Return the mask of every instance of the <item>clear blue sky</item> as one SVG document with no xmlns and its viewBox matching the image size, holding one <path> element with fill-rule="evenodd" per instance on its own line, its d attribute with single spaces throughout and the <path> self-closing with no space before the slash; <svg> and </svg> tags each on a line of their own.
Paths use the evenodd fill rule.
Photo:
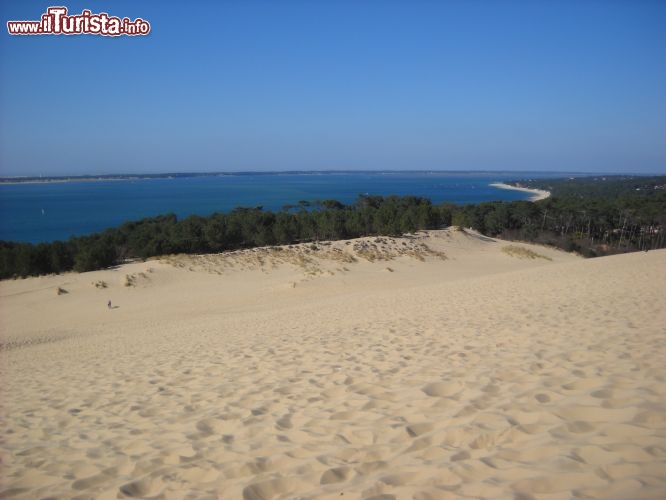
<svg viewBox="0 0 666 500">
<path fill-rule="evenodd" d="M 0 175 L 42 175 L 188 171 L 365 169 L 516 170 L 562 170 L 666 173 L 666 1 L 617 0 L 527 1 L 315 1 L 94 1 L 65 1 L 72 14 L 83 10 L 150 21 L 153 30 L 147 37 L 68 36 L 10 36 L 5 29 L 7 20 L 38 20 L 52 2 L 2 0 L 0 7 L 4 31 L 0 41 Z"/>
</svg>

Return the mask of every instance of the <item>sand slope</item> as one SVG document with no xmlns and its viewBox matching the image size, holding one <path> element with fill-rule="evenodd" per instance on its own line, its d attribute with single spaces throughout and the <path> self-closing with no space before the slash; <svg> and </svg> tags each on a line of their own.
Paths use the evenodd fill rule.
<svg viewBox="0 0 666 500">
<path fill-rule="evenodd" d="M 229 255 L 172 258 L 128 265 L 114 270 L 0 283 L 1 331 L 0 496 L 12 498 L 127 498 L 412 498 L 663 498 L 666 487 L 666 252 L 659 251 L 588 260 L 544 248 L 494 241 L 471 233 L 447 229 L 403 239 L 382 238 L 239 252 Z M 106 308 L 109 298 L 117 308 Z"/>
</svg>

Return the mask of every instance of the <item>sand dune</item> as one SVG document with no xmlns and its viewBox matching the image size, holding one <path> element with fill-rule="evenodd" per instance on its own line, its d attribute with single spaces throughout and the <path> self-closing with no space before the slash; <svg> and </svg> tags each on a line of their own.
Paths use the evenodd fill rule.
<svg viewBox="0 0 666 500">
<path fill-rule="evenodd" d="M 586 260 L 547 248 L 492 240 L 470 232 L 450 229 L 397 238 L 377 238 L 260 249 L 210 256 L 175 256 L 97 272 L 0 282 L 1 331 L 0 498 L 361 498 L 366 499 L 527 498 L 664 498 L 666 486 L 666 250 Z"/>
</svg>

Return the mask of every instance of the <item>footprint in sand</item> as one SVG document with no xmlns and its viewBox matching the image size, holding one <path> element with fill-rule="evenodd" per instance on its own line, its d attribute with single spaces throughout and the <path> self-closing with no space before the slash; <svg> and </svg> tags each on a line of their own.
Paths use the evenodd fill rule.
<svg viewBox="0 0 666 500">
<path fill-rule="evenodd" d="M 427 395 L 433 397 L 450 397 L 454 396 L 462 391 L 464 387 L 460 382 L 456 381 L 450 382 L 436 382 L 428 384 L 421 389 Z"/>
<path fill-rule="evenodd" d="M 351 469 L 348 467 L 337 467 L 326 470 L 322 475 L 320 479 L 320 484 L 330 484 L 342 482 L 347 481 L 351 474 Z"/>
<path fill-rule="evenodd" d="M 120 487 L 120 492 L 125 495 L 130 497 L 137 498 L 152 496 L 159 494 L 162 488 L 162 481 L 158 479 L 145 478 L 128 483 Z"/>
</svg>

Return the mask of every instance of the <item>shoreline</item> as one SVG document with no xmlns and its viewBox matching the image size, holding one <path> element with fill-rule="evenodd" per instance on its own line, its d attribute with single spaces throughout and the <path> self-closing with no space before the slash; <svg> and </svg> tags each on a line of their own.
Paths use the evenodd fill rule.
<svg viewBox="0 0 666 500">
<path fill-rule="evenodd" d="M 37 184 L 78 182 L 98 182 L 124 180 L 172 179 L 183 178 L 241 176 L 249 176 L 314 175 L 363 174 L 375 174 L 379 175 L 396 174 L 439 174 L 462 175 L 475 175 L 480 174 L 497 175 L 497 171 L 473 171 L 422 170 L 294 170 L 285 171 L 240 171 L 218 172 L 180 172 L 124 174 L 101 174 L 38 176 L 0 176 L 0 185 Z M 588 176 L 593 174 L 582 172 L 555 172 L 549 172 L 549 178 L 558 178 L 572 175 L 581 176 Z M 524 171 L 508 171 L 503 174 L 511 173 L 519 177 L 523 175 L 530 176 L 536 172 Z M 620 175 L 618 174 L 606 174 L 610 175 Z"/>
<path fill-rule="evenodd" d="M 124 181 L 145 180 L 145 177 L 137 178 L 128 177 L 124 178 L 74 178 L 52 179 L 46 179 L 40 180 L 36 179 L 11 181 L 0 180 L 0 185 L 12 185 L 35 184 L 56 184 L 80 182 L 99 182 L 120 181 Z"/>
<path fill-rule="evenodd" d="M 497 182 L 495 183 L 491 183 L 490 186 L 500 189 L 508 190 L 512 190 L 524 192 L 533 194 L 529 201 L 536 202 L 547 198 L 551 196 L 551 192 L 544 190 L 527 188 L 514 186 L 506 183 Z"/>
</svg>

